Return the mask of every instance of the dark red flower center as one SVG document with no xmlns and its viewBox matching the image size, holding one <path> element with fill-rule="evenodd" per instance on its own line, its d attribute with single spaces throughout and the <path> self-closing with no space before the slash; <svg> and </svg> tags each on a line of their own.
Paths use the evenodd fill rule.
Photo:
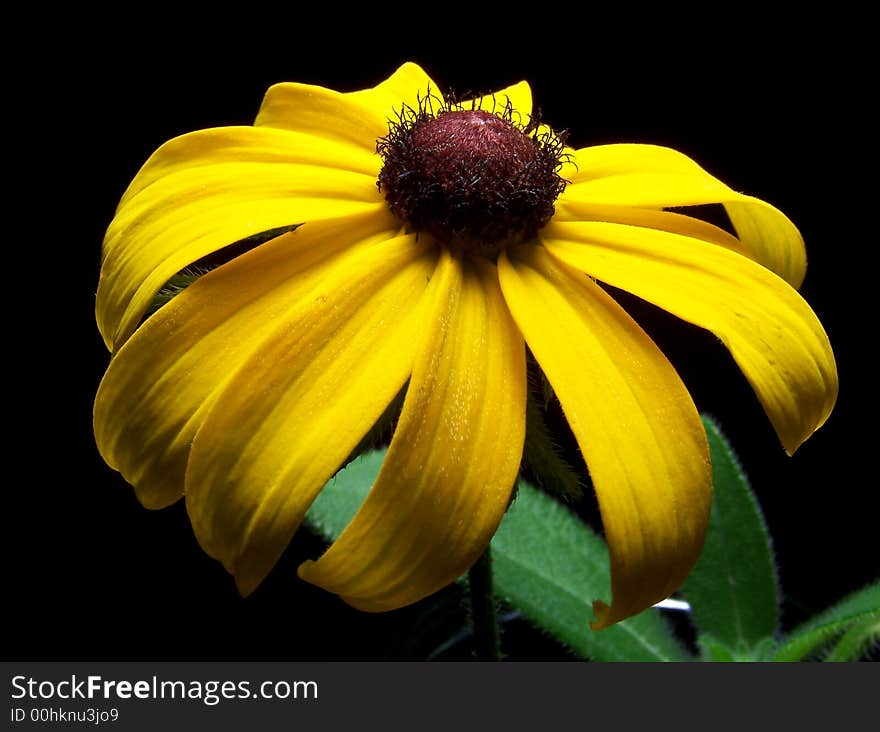
<svg viewBox="0 0 880 732">
<path fill-rule="evenodd" d="M 555 200 L 566 185 L 558 174 L 562 156 L 562 141 L 550 132 L 540 135 L 514 123 L 508 107 L 502 115 L 479 109 L 466 110 L 444 109 L 435 115 L 423 109 L 391 125 L 389 135 L 379 140 L 377 150 L 385 160 L 377 181 L 391 211 L 416 232 L 424 232 L 453 247 L 494 258 L 504 247 L 530 239 L 553 216 Z"/>
</svg>

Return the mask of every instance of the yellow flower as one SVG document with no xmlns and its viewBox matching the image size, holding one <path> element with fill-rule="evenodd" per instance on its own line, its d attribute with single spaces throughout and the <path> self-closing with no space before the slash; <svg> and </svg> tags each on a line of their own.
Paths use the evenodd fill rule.
<svg viewBox="0 0 880 732">
<path fill-rule="evenodd" d="M 827 419 L 837 395 L 834 357 L 820 322 L 796 291 L 805 273 L 804 244 L 795 226 L 770 204 L 735 192 L 677 151 L 631 143 L 570 150 L 548 128 L 531 122 L 531 92 L 525 81 L 473 103 L 442 103 L 424 70 L 408 62 L 377 87 L 348 94 L 291 82 L 270 87 L 253 126 L 206 129 L 174 138 L 156 151 L 128 187 L 105 238 L 97 307 L 98 324 L 113 357 L 95 402 L 95 434 L 103 458 L 132 484 L 145 507 L 160 508 L 184 497 L 198 542 L 233 574 L 243 595 L 253 591 L 278 560 L 314 498 L 405 386 L 405 401 L 380 476 L 354 520 L 322 557 L 301 566 L 299 575 L 367 611 L 383 611 L 415 602 L 455 580 L 484 551 L 505 512 L 521 462 L 526 414 L 526 343 L 550 381 L 581 449 L 598 497 L 612 564 L 612 602 L 595 604 L 598 629 L 636 613 L 676 591 L 700 553 L 712 499 L 706 437 L 693 402 L 669 361 L 597 281 L 621 288 L 718 335 L 748 379 L 789 454 Z M 157 291 L 178 271 L 234 242 L 280 228 L 288 231 L 209 272 L 141 324 Z M 723 203 L 739 236 L 664 208 Z"/>
</svg>

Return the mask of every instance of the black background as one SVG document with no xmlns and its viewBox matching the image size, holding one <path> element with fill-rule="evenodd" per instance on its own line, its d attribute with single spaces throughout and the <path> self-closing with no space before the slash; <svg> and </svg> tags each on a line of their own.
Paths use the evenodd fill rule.
<svg viewBox="0 0 880 732">
<path fill-rule="evenodd" d="M 153 149 L 171 137 L 197 128 L 250 123 L 269 84 L 290 79 L 349 90 L 375 85 L 406 59 L 419 61 L 440 85 L 462 93 L 486 91 L 526 78 L 548 123 L 570 130 L 574 146 L 614 142 L 650 142 L 679 148 L 734 187 L 770 201 L 787 213 L 805 236 L 811 264 L 802 291 L 828 330 L 840 368 L 841 397 L 829 423 L 792 458 L 786 457 L 751 391 L 716 340 L 630 299 L 624 300 L 673 360 L 702 410 L 714 413 L 733 442 L 761 501 L 774 542 L 784 591 L 783 628 L 787 628 L 878 576 L 872 509 L 874 450 L 869 444 L 873 369 L 861 344 L 873 335 L 875 308 L 865 310 L 857 300 L 874 237 L 866 220 L 874 211 L 854 205 L 861 170 L 859 61 L 846 48 L 830 54 L 821 38 L 835 29 L 821 20 L 784 30 L 748 24 L 734 30 L 727 19 L 699 19 L 696 27 L 643 23 L 637 32 L 628 18 L 558 17 L 540 7 L 509 29 L 468 16 L 442 30 L 381 8 L 361 24 L 351 19 L 289 21 L 261 16 L 219 35 L 205 25 L 178 29 L 169 17 L 148 32 L 133 22 L 120 34 L 76 31 L 34 46 L 45 58 L 17 75 L 7 93 L 16 103 L 7 145 L 9 159 L 21 162 L 7 219 L 8 339 L 15 376 L 8 386 L 7 526 L 6 656 L 35 659 L 348 659 L 398 657 L 422 607 L 373 616 L 359 613 L 294 577 L 298 561 L 319 554 L 321 542 L 301 531 L 278 567 L 251 598 L 240 600 L 230 576 L 198 548 L 181 505 L 155 513 L 140 507 L 127 484 L 98 457 L 91 432 L 91 402 L 108 359 L 93 320 L 101 238 L 124 188 Z M 512 659 L 569 657 L 522 622 L 509 624 L 504 648 Z M 444 656 L 467 658 L 466 642 Z"/>
</svg>

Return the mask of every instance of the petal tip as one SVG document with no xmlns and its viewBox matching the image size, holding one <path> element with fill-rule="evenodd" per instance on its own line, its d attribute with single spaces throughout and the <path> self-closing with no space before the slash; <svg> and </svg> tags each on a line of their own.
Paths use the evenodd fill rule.
<svg viewBox="0 0 880 732">
<path fill-rule="evenodd" d="M 139 484 L 133 486 L 135 494 L 140 504 L 146 509 L 156 511 L 169 507 L 173 505 L 183 498 L 183 491 L 171 490 L 164 491 L 157 490 L 155 486 Z"/>
<path fill-rule="evenodd" d="M 297 576 L 302 580 L 314 584 L 316 583 L 310 578 L 314 576 L 313 569 L 317 562 L 313 560 L 306 560 L 300 564 L 297 570 Z"/>
<path fill-rule="evenodd" d="M 396 70 L 395 73 L 407 72 L 411 71 L 425 74 L 423 67 L 416 62 L 411 60 L 407 60 L 400 65 Z"/>
<path fill-rule="evenodd" d="M 242 598 L 246 598 L 254 592 L 260 584 L 262 580 L 262 577 L 257 577 L 252 573 L 240 572 L 234 575 L 237 590 Z"/>
<path fill-rule="evenodd" d="M 591 630 L 598 631 L 605 629 L 614 624 L 611 620 L 611 608 L 604 601 L 596 600 L 592 603 L 592 609 L 596 619 L 589 623 Z"/>
</svg>

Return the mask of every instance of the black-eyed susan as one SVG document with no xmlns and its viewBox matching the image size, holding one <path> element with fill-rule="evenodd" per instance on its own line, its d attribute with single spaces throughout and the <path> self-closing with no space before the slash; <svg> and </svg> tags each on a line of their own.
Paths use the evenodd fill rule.
<svg viewBox="0 0 880 732">
<path fill-rule="evenodd" d="M 404 388 L 403 406 L 381 473 L 356 517 L 323 556 L 300 567 L 299 575 L 365 610 L 382 611 L 413 603 L 453 581 L 484 552 L 508 505 L 523 451 L 526 408 L 526 344 L 547 376 L 582 450 L 599 502 L 612 565 L 612 603 L 595 605 L 600 628 L 638 612 L 676 591 L 699 555 L 712 497 L 705 432 L 690 396 L 670 363 L 630 316 L 601 288 L 600 282 L 626 290 L 720 337 L 750 383 L 789 453 L 825 421 L 837 396 L 837 374 L 829 342 L 816 316 L 795 290 L 805 273 L 804 245 L 796 228 L 778 209 L 733 191 L 678 151 L 632 143 L 568 150 L 560 137 L 531 118 L 531 92 L 525 81 L 476 101 L 445 102 L 422 68 L 406 63 L 378 87 L 348 94 L 294 82 L 270 87 L 253 126 L 209 129 L 182 135 L 159 148 L 132 181 L 106 234 L 97 304 L 98 325 L 113 356 L 94 405 L 96 441 L 105 460 L 131 483 L 143 505 L 157 509 L 184 497 L 198 542 L 233 574 L 242 594 L 253 591 L 282 554 L 312 501 Z M 180 270 L 236 241 L 281 229 L 282 233 L 211 271 L 143 322 L 155 293 Z M 738 236 L 666 208 L 723 203 Z"/>
</svg>

